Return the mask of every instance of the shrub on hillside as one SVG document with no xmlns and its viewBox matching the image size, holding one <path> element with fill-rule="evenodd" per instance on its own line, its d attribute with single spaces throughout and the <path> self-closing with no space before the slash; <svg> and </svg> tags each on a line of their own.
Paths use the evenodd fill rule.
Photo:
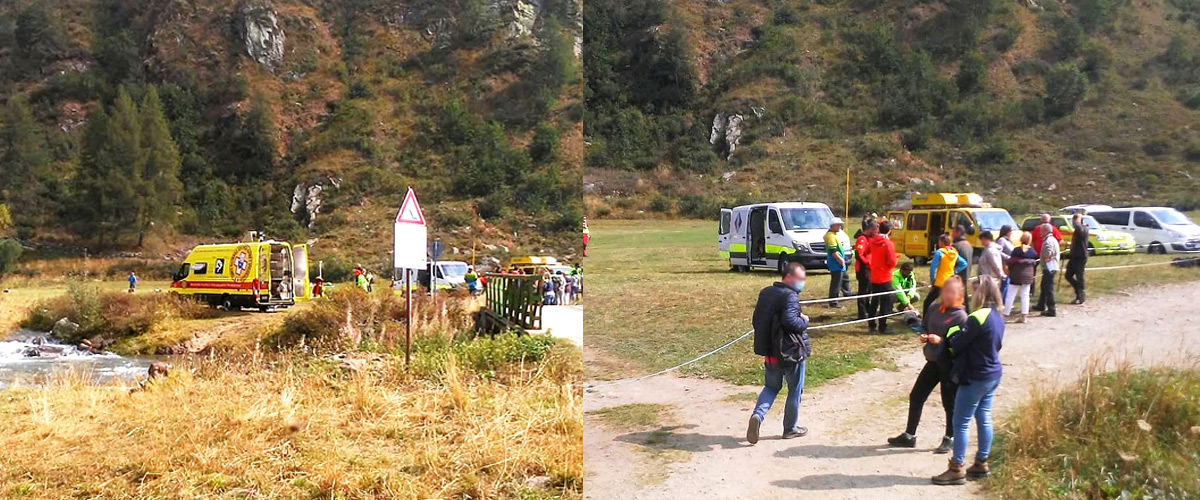
<svg viewBox="0 0 1200 500">
<path fill-rule="evenodd" d="M 2 277 L 15 269 L 17 262 L 21 255 L 23 250 L 21 245 L 16 240 L 10 239 L 0 239 L 0 277 Z"/>
<path fill-rule="evenodd" d="M 1060 118 L 1072 114 L 1087 92 L 1087 77 L 1074 64 L 1063 63 L 1054 66 L 1050 69 L 1045 78 L 1046 93 L 1044 99 L 1044 104 L 1046 117 L 1052 119 Z"/>
<path fill-rule="evenodd" d="M 1166 138 L 1160 137 L 1156 137 L 1147 140 L 1142 143 L 1142 149 L 1147 155 L 1154 156 L 1161 156 L 1170 153 L 1171 149 L 1170 143 Z"/>
<path fill-rule="evenodd" d="M 1194 162 L 1200 162 L 1200 140 L 1193 140 L 1184 148 L 1183 155 L 1186 160 Z"/>
</svg>

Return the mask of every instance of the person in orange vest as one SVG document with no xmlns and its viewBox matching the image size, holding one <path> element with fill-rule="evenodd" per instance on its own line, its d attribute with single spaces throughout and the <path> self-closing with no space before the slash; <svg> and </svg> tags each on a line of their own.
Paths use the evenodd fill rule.
<svg viewBox="0 0 1200 500">
<path fill-rule="evenodd" d="M 963 257 L 959 255 L 953 244 L 953 240 L 949 234 L 942 233 L 938 241 L 938 248 L 934 253 L 930 263 L 932 287 L 923 304 L 922 314 L 924 315 L 932 303 L 939 297 L 942 286 L 950 276 L 959 274 L 966 270 L 968 263 Z"/>
<path fill-rule="evenodd" d="M 883 294 L 870 297 L 867 313 L 869 318 L 892 313 L 895 296 L 893 292 L 892 284 L 892 276 L 898 261 L 894 245 L 888 235 L 891 229 L 891 221 L 884 220 L 878 224 L 877 232 L 868 238 L 865 250 L 869 266 L 870 294 L 879 293 Z M 887 327 L 887 318 L 879 318 L 868 321 L 868 331 L 872 333 L 877 331 L 882 334 L 890 333 Z"/>
</svg>

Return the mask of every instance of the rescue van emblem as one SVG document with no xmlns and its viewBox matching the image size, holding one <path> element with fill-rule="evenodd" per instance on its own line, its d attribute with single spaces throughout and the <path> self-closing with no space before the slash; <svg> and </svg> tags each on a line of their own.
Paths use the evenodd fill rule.
<svg viewBox="0 0 1200 500">
<path fill-rule="evenodd" d="M 232 263 L 231 274 L 233 281 L 238 282 L 243 282 L 250 273 L 251 263 L 251 249 L 249 245 L 240 245 L 235 250 L 231 259 Z"/>
</svg>

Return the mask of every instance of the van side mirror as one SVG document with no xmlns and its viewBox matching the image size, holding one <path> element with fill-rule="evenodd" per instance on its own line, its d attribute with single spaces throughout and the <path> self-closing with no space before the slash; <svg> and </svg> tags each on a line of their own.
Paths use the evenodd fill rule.
<svg viewBox="0 0 1200 500">
<path fill-rule="evenodd" d="M 975 226 L 973 225 L 969 225 L 965 228 L 966 230 L 966 234 L 970 235 L 974 235 L 976 232 Z"/>
</svg>

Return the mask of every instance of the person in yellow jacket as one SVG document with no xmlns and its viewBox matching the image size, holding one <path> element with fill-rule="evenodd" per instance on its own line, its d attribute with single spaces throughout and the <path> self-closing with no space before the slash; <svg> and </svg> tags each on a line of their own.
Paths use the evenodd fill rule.
<svg viewBox="0 0 1200 500">
<path fill-rule="evenodd" d="M 949 276 L 964 272 L 968 266 L 966 259 L 959 255 L 953 244 L 953 241 L 949 234 L 944 233 L 939 237 L 938 244 L 939 248 L 934 253 L 931 260 L 931 280 L 932 286 L 930 292 L 924 301 L 922 313 L 926 310 L 940 294 L 941 287 Z"/>
</svg>

